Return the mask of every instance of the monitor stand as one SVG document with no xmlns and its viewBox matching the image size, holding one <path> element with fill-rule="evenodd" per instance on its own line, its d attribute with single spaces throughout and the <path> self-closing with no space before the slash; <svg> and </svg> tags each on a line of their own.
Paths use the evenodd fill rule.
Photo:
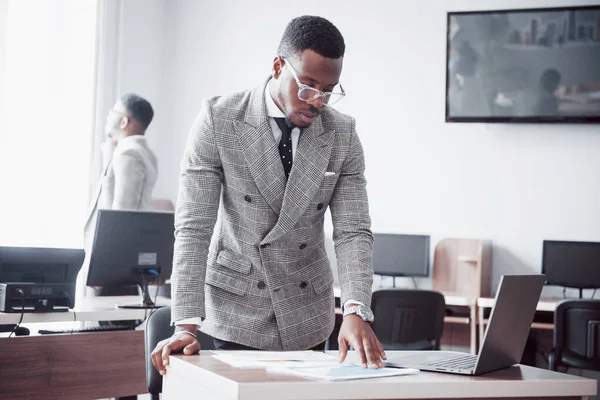
<svg viewBox="0 0 600 400">
<path fill-rule="evenodd" d="M 142 290 L 142 300 L 140 303 L 126 304 L 117 304 L 118 308 L 129 309 L 154 309 L 159 308 L 164 306 L 162 305 L 157 305 L 153 302 L 149 293 L 149 284 L 154 278 L 159 276 L 160 267 L 137 267 L 140 273 L 141 277 L 141 281 L 139 284 Z M 157 292 L 158 294 L 158 287 Z"/>
</svg>

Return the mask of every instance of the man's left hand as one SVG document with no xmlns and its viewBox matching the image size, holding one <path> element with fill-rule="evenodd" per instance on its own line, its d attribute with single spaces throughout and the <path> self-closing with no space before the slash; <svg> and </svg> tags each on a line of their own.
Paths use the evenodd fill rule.
<svg viewBox="0 0 600 400">
<path fill-rule="evenodd" d="M 364 321 L 358 315 L 347 315 L 344 319 L 339 333 L 338 340 L 340 354 L 339 359 L 340 363 L 344 361 L 347 355 L 348 348 L 351 344 L 359 356 L 363 367 L 374 366 L 378 368 L 383 368 L 382 358 L 384 361 L 386 357 L 384 349 L 372 330 L 370 324 Z"/>
</svg>

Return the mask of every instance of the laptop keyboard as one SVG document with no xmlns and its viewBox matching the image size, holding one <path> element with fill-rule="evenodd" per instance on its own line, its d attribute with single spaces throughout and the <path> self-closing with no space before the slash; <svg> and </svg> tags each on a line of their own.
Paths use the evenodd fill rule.
<svg viewBox="0 0 600 400">
<path fill-rule="evenodd" d="M 431 362 L 426 364 L 426 365 L 435 367 L 439 367 L 453 369 L 461 369 L 465 370 L 472 369 L 475 367 L 477 360 L 477 356 L 473 355 L 467 355 Z"/>
</svg>

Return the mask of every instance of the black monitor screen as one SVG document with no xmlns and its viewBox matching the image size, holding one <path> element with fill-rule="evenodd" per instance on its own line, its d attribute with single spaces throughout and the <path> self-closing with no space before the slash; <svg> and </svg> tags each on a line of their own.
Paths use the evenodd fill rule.
<svg viewBox="0 0 600 400">
<path fill-rule="evenodd" d="M 556 241 L 545 240 L 543 244 L 542 267 L 542 273 L 546 275 L 546 284 L 577 288 L 600 288 L 600 243 L 594 242 Z"/>
<path fill-rule="evenodd" d="M 111 210 L 99 210 L 87 279 L 87 286 L 111 287 L 125 285 L 137 284 L 141 286 L 154 283 L 163 283 L 170 278 L 172 267 L 174 243 L 174 214 L 162 212 Z"/>
<path fill-rule="evenodd" d="M 447 23 L 447 53 L 446 122 L 600 122 L 600 5 L 596 6 L 531 9 L 449 12 Z"/>
<path fill-rule="evenodd" d="M 424 277 L 428 276 L 429 270 L 429 247 L 430 237 L 426 235 L 390 234 L 374 233 L 373 268 L 375 274 L 400 277 Z"/>
<path fill-rule="evenodd" d="M 14 247 L 0 247 L 0 282 L 7 283 L 30 283 L 39 284 L 39 288 L 32 287 L 32 295 L 37 290 L 50 290 L 47 285 L 56 285 L 69 297 L 69 307 L 73 308 L 75 304 L 75 283 L 85 257 L 84 249 L 52 248 Z"/>
<path fill-rule="evenodd" d="M 76 278 L 78 273 L 81 268 L 85 255 L 83 249 L 47 248 L 15 247 L 0 247 L 0 282 L 58 283 L 65 284 L 75 284 Z"/>
</svg>

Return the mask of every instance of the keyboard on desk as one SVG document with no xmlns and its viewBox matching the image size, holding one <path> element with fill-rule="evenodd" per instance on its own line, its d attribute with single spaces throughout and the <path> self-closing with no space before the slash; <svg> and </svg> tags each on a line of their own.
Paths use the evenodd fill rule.
<svg viewBox="0 0 600 400">
<path fill-rule="evenodd" d="M 104 325 L 102 326 L 96 326 L 79 328 L 69 329 L 43 329 L 38 331 L 38 333 L 43 335 L 50 334 L 60 334 L 83 333 L 103 332 L 108 331 L 114 331 L 133 330 L 132 326 L 118 325 Z"/>
<path fill-rule="evenodd" d="M 434 367 L 440 367 L 452 369 L 474 369 L 477 361 L 477 356 L 470 355 L 463 356 L 437 361 L 427 363 L 426 365 Z"/>
</svg>

